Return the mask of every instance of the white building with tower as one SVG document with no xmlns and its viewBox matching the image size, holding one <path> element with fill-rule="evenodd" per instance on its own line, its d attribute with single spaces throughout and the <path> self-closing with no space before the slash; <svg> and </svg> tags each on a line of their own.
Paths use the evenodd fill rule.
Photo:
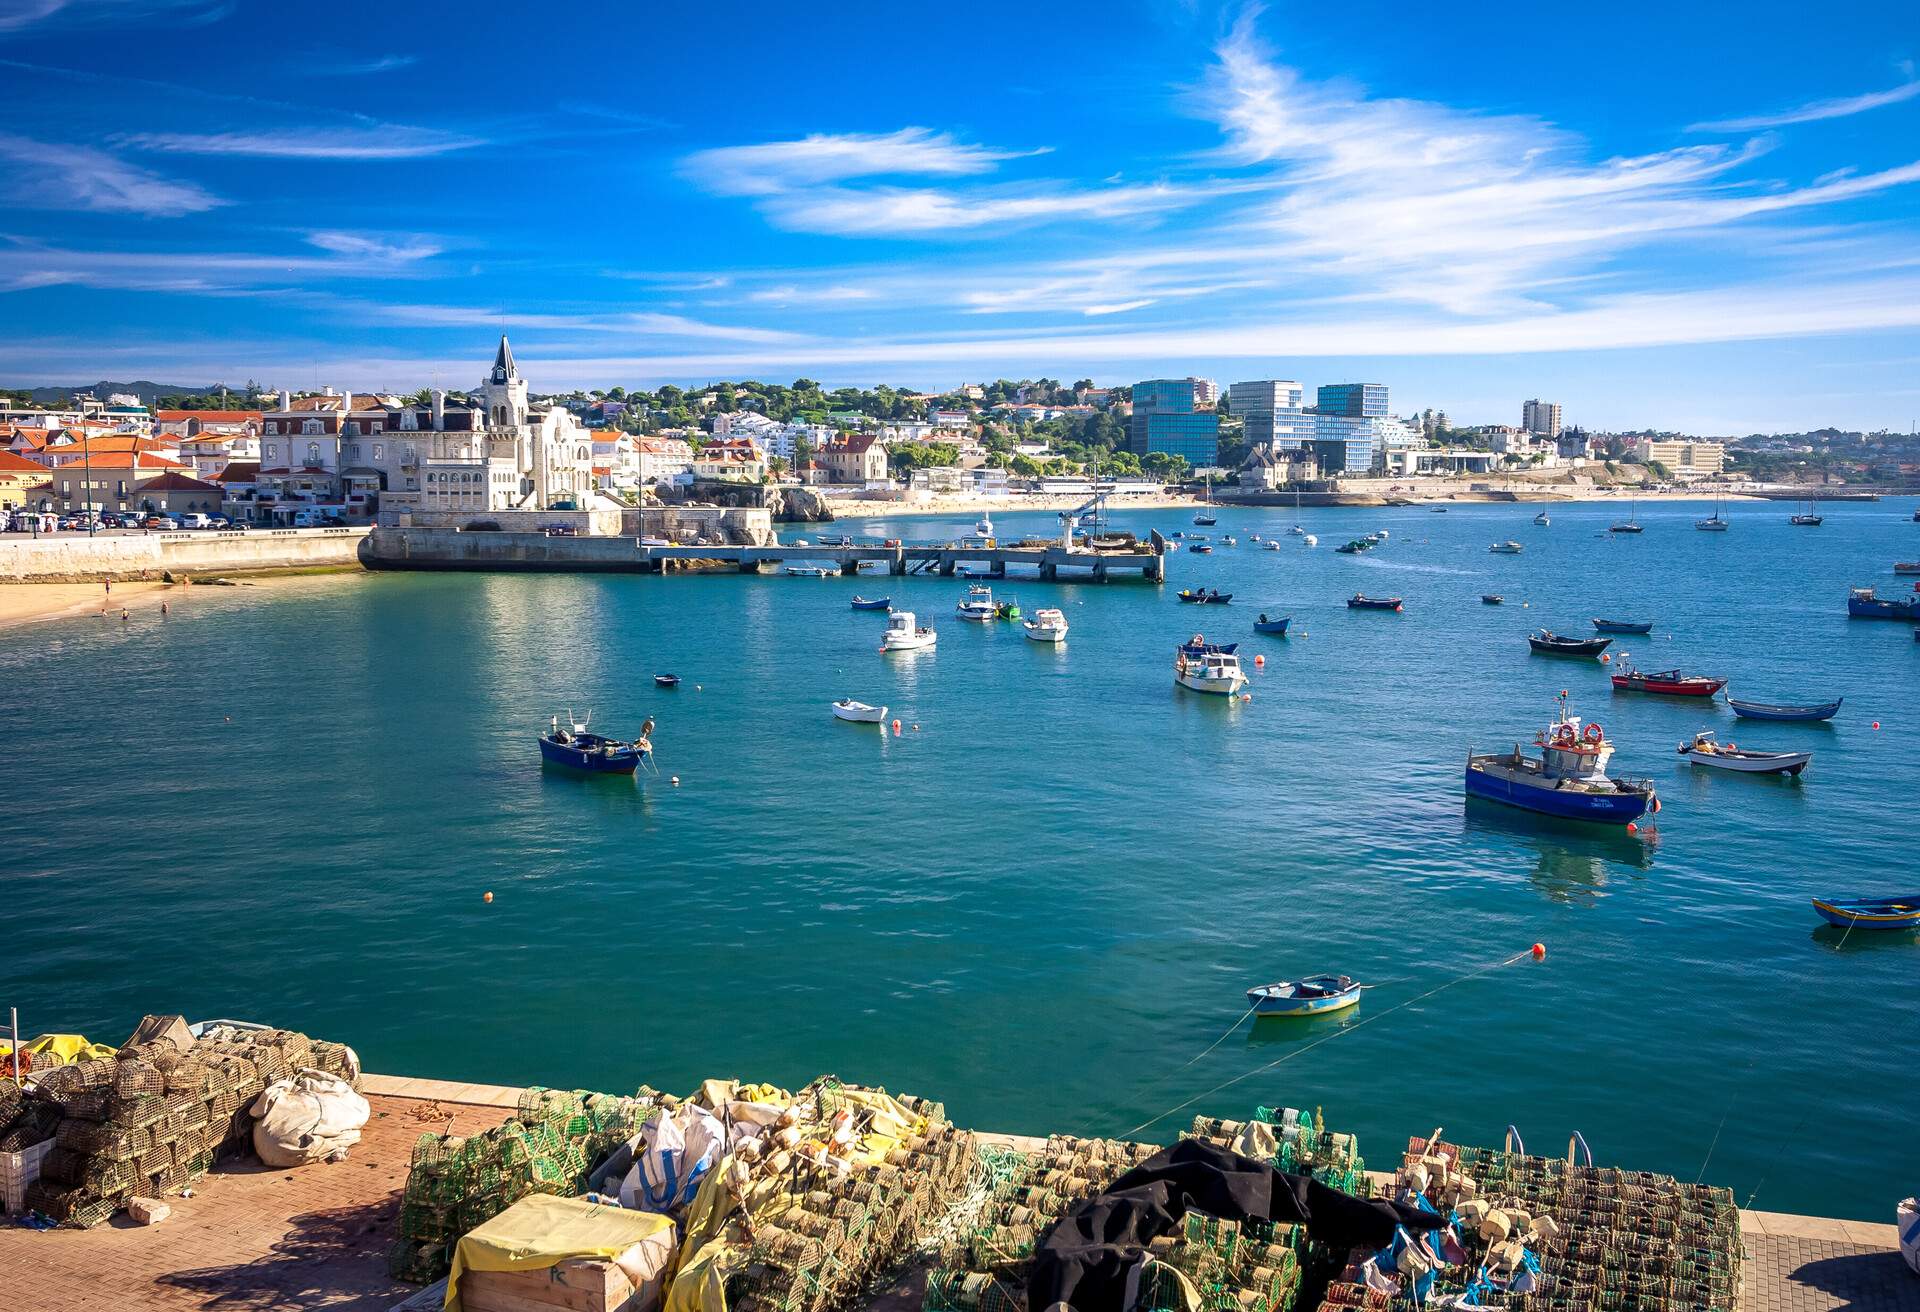
<svg viewBox="0 0 1920 1312">
<path fill-rule="evenodd" d="M 255 518 L 261 522 L 285 522 L 317 506 L 349 518 L 369 517 L 376 509 L 436 512 L 478 512 L 615 505 L 595 491 L 593 436 L 564 406 L 535 407 L 503 334 L 490 372 L 464 403 L 449 404 L 446 393 L 435 390 L 426 406 L 377 395 L 328 393 L 295 399 L 283 393 L 279 408 L 262 416 Z"/>
</svg>

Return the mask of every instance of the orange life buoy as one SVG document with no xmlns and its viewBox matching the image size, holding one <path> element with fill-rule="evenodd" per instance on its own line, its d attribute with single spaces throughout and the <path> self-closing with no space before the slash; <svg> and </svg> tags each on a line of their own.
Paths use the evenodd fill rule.
<svg viewBox="0 0 1920 1312">
<path fill-rule="evenodd" d="M 1570 746 L 1576 741 L 1575 732 L 1570 725 L 1562 724 L 1558 729 L 1555 736 L 1555 745 Z"/>
<path fill-rule="evenodd" d="M 1589 743 L 1598 744 L 1604 740 L 1604 732 L 1601 726 L 1596 722 L 1590 722 L 1585 726 L 1584 737 Z"/>
</svg>

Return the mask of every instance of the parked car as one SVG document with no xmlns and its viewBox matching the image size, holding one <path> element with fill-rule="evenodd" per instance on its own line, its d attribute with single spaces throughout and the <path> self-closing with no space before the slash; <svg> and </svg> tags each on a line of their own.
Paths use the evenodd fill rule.
<svg viewBox="0 0 1920 1312">
<path fill-rule="evenodd" d="M 167 517 L 156 515 L 150 515 L 141 522 L 144 529 L 156 531 L 171 530 L 177 527 L 173 520 Z"/>
<path fill-rule="evenodd" d="M 226 517 L 219 515 L 208 516 L 208 526 L 215 529 L 224 530 L 231 527 L 231 522 Z"/>
<path fill-rule="evenodd" d="M 179 526 L 183 529 L 191 529 L 195 530 L 204 529 L 210 526 L 210 521 L 205 514 L 197 512 L 187 512 L 178 516 Z"/>
</svg>

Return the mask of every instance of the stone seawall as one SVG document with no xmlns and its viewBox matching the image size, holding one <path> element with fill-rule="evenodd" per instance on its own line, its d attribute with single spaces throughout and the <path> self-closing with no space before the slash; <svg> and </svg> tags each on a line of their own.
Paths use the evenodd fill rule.
<svg viewBox="0 0 1920 1312">
<path fill-rule="evenodd" d="M 168 533 L 88 536 L 68 535 L 35 539 L 11 533 L 0 539 L 0 582 L 88 582 L 109 579 L 158 579 L 166 575 L 216 575 L 254 570 L 354 566 L 359 563 L 361 546 L 370 532 L 365 527 L 265 530 L 242 532 L 187 531 Z"/>
<path fill-rule="evenodd" d="M 378 527 L 368 540 L 364 561 L 370 569 L 471 571 L 583 572 L 641 572 L 649 567 L 636 537 L 549 536 L 545 534 L 421 528 Z"/>
</svg>

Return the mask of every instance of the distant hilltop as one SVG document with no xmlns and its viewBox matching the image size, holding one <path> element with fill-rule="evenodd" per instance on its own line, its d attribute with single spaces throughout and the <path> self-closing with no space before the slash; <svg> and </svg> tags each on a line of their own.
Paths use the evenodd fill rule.
<svg viewBox="0 0 1920 1312">
<path fill-rule="evenodd" d="M 205 395 L 216 393 L 220 385 L 201 386 L 159 384 L 151 381 L 113 381 L 103 380 L 89 386 L 51 386 L 28 389 L 0 389 L 17 394 L 24 390 L 32 403 L 38 405 L 68 405 L 76 395 L 87 393 L 102 399 L 113 394 L 131 394 L 139 397 L 141 403 L 152 408 L 162 396 Z"/>
</svg>

